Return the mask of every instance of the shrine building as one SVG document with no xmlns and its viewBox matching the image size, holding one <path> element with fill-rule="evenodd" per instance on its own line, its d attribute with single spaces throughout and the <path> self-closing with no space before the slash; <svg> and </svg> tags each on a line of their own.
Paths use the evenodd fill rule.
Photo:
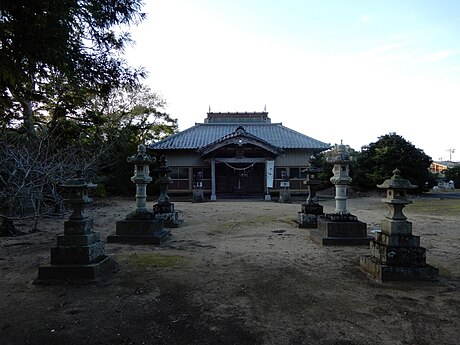
<svg viewBox="0 0 460 345">
<path fill-rule="evenodd" d="M 203 177 L 202 182 L 204 193 L 214 200 L 220 197 L 253 196 L 269 199 L 271 194 L 279 191 L 283 170 L 288 177 L 291 193 L 305 193 L 307 189 L 304 170 L 311 155 L 329 149 L 331 145 L 312 138 L 284 126 L 280 123 L 272 123 L 267 112 L 231 112 L 227 113 L 209 112 L 203 123 L 197 123 L 192 127 L 150 145 L 150 149 L 158 156 L 162 155 L 166 157 L 168 166 L 172 169 L 169 193 L 191 194 L 195 177 L 201 170 Z"/>
</svg>

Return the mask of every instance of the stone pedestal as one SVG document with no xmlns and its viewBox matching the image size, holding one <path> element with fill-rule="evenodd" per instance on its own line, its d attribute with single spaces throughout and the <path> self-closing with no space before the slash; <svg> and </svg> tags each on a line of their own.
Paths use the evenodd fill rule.
<svg viewBox="0 0 460 345">
<path fill-rule="evenodd" d="M 360 257 L 360 269 L 368 276 L 378 281 L 383 282 L 397 280 L 434 280 L 438 275 L 438 269 L 431 266 L 426 263 L 426 249 L 420 246 L 420 237 L 412 235 L 412 223 L 406 220 L 405 216 L 402 212 L 403 207 L 411 202 L 406 197 L 406 190 L 417 186 L 410 185 L 410 181 L 400 178 L 400 171 L 396 169 L 392 178 L 384 182 L 379 188 L 387 188 L 387 198 L 382 200 L 387 204 L 389 212 L 385 219 L 381 221 L 381 231 L 375 234 L 375 237 L 370 244 L 371 255 Z"/>
<path fill-rule="evenodd" d="M 162 203 L 158 203 L 153 206 L 153 211 L 157 217 L 162 219 L 164 226 L 164 227 L 171 228 L 178 228 L 183 222 L 183 220 L 179 219 L 178 213 L 174 208 L 174 204 L 172 203 L 160 204 Z"/>
<path fill-rule="evenodd" d="M 195 203 L 200 203 L 206 201 L 204 200 L 204 196 L 203 189 L 201 188 L 194 188 L 192 191 L 192 202 Z"/>
<path fill-rule="evenodd" d="M 289 188 L 281 188 L 279 192 L 279 197 L 278 202 L 281 203 L 292 203 L 291 195 L 290 190 Z"/>
<path fill-rule="evenodd" d="M 298 214 L 298 218 L 297 220 L 299 228 L 305 228 L 316 229 L 318 225 L 318 217 L 324 214 L 323 210 L 323 206 L 319 205 L 318 199 L 316 193 L 319 182 L 316 177 L 318 173 L 323 170 L 316 166 L 316 159 L 313 155 L 309 159 L 309 167 L 302 171 L 307 173 L 307 178 L 306 183 L 308 187 L 308 191 L 309 193 L 306 202 L 301 205 L 301 210 Z"/>
<path fill-rule="evenodd" d="M 200 203 L 205 201 L 204 199 L 203 186 L 202 177 L 203 179 L 203 174 L 201 171 L 196 174 L 192 192 L 192 202 L 195 203 Z"/>
<path fill-rule="evenodd" d="M 84 210 L 84 206 L 92 201 L 88 196 L 88 189 L 96 186 L 88 183 L 81 177 L 80 171 L 77 178 L 68 181 L 62 186 L 70 190 L 70 197 L 66 200 L 74 210 L 68 221 L 64 221 L 64 235 L 57 236 L 57 246 L 51 249 L 51 265 L 39 267 L 37 283 L 69 282 L 80 283 L 95 282 L 102 279 L 117 270 L 117 266 L 114 260 L 104 253 L 104 242 L 100 240 L 99 234 L 93 231 L 93 221 L 86 214 Z"/>
<path fill-rule="evenodd" d="M 149 175 L 149 165 L 156 160 L 146 154 L 145 145 L 139 145 L 137 154 L 132 156 L 127 159 L 128 163 L 134 164 L 134 175 L 131 179 L 136 185 L 136 209 L 126 216 L 125 220 L 120 220 L 116 222 L 116 234 L 107 237 L 107 243 L 113 243 L 146 244 L 160 244 L 169 238 L 170 232 L 163 227 L 163 219 L 156 216 L 154 212 L 148 211 L 146 203 L 146 186 L 152 179 Z"/>
<path fill-rule="evenodd" d="M 123 220 L 116 221 L 116 234 L 107 237 L 107 243 L 149 244 L 160 244 L 168 240 L 171 234 L 169 230 L 164 229 L 163 219 L 155 216 L 154 212 L 148 212 L 142 217 L 128 217 Z"/>
<path fill-rule="evenodd" d="M 116 235 L 107 236 L 107 243 L 119 243 L 142 244 L 160 244 L 167 240 L 171 233 L 163 228 L 163 219 L 153 219 L 151 220 L 121 220 L 116 222 Z"/>
<path fill-rule="evenodd" d="M 318 217 L 324 214 L 323 210 L 323 206 L 316 204 L 302 204 L 300 213 L 299 211 L 297 220 L 299 228 L 303 228 L 316 229 L 318 226 Z"/>
<path fill-rule="evenodd" d="M 57 246 L 51 249 L 51 265 L 39 267 L 39 270 L 37 283 L 58 282 L 62 281 L 77 282 L 95 282 L 112 273 L 117 270 L 117 265 L 111 257 L 105 255 L 104 250 L 104 242 L 100 240 L 99 234 L 92 230 L 92 220 L 87 219 L 78 221 L 69 220 L 64 223 L 64 235 L 57 236 Z"/>
<path fill-rule="evenodd" d="M 337 245 L 368 245 L 372 238 L 367 235 L 367 227 L 366 223 L 359 221 L 356 216 L 349 214 L 328 214 L 318 217 L 318 225 L 317 230 L 310 230 L 310 237 L 317 243 L 328 246 Z"/>
<path fill-rule="evenodd" d="M 290 181 L 289 177 L 285 171 L 282 171 L 281 174 L 280 188 L 279 193 L 279 197 L 278 202 L 281 203 L 290 203 L 292 202 L 291 198 L 290 187 Z"/>
<path fill-rule="evenodd" d="M 164 227 L 171 228 L 176 228 L 180 226 L 184 221 L 179 219 L 178 212 L 174 210 L 174 204 L 170 202 L 170 198 L 167 194 L 168 187 L 171 182 L 169 175 L 172 170 L 167 166 L 167 162 L 165 156 L 160 156 L 160 164 L 158 169 L 159 177 L 156 182 L 160 188 L 160 195 L 157 204 L 153 204 L 153 211 L 156 217 L 163 220 Z"/>
<path fill-rule="evenodd" d="M 345 145 L 341 144 L 336 146 L 335 151 L 333 156 L 329 157 L 328 161 L 334 163 L 333 172 L 333 177 L 329 180 L 335 185 L 336 191 L 335 199 L 336 203 L 334 213 L 322 215 L 318 217 L 318 226 L 317 230 L 311 230 L 310 235 L 313 240 L 323 245 L 368 245 L 372 238 L 367 235 L 367 227 L 366 223 L 359 221 L 358 218 L 347 211 L 346 204 L 347 197 L 346 196 L 347 186 L 352 180 L 349 176 L 349 165 L 350 159 Z"/>
</svg>

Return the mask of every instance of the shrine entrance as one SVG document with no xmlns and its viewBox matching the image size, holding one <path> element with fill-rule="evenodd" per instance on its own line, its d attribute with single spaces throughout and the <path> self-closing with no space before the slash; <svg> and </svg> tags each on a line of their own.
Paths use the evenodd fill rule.
<svg viewBox="0 0 460 345">
<path fill-rule="evenodd" d="M 269 182 L 267 175 L 272 178 L 273 168 L 273 162 L 282 150 L 255 136 L 245 131 L 244 127 L 238 126 L 235 131 L 221 138 L 201 149 L 200 152 L 204 160 L 209 160 L 211 167 L 211 200 L 217 200 L 217 195 L 228 196 L 249 196 L 256 195 L 268 197 Z M 268 175 L 269 170 L 272 174 Z"/>
<path fill-rule="evenodd" d="M 216 193 L 219 195 L 229 196 L 258 195 L 263 195 L 264 191 L 265 168 L 265 164 L 252 162 L 244 163 L 232 163 L 220 162 L 217 158 L 216 163 Z"/>
</svg>

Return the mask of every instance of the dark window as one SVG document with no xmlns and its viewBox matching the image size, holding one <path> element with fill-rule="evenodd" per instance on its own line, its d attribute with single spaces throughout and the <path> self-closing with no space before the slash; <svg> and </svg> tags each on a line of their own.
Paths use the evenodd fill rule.
<svg viewBox="0 0 460 345">
<path fill-rule="evenodd" d="M 196 175 L 199 171 L 203 172 L 203 178 L 206 179 L 211 179 L 211 169 L 208 167 L 203 167 L 199 168 L 193 168 L 193 176 L 197 176 Z"/>
<path fill-rule="evenodd" d="M 300 176 L 300 168 L 290 168 L 289 172 L 290 178 L 291 179 L 298 179 Z"/>
<path fill-rule="evenodd" d="M 171 167 L 172 171 L 169 176 L 173 179 L 188 179 L 189 177 L 188 173 L 189 169 L 186 167 Z"/>
<path fill-rule="evenodd" d="M 307 177 L 307 172 L 303 171 L 307 168 L 304 167 L 302 168 L 300 168 L 301 173 L 300 174 L 300 178 L 302 179 L 306 179 Z"/>
<path fill-rule="evenodd" d="M 276 169 L 275 167 L 275 178 L 277 179 L 281 179 L 282 177 L 282 171 L 285 171 L 286 173 L 286 168 L 277 167 Z"/>
</svg>

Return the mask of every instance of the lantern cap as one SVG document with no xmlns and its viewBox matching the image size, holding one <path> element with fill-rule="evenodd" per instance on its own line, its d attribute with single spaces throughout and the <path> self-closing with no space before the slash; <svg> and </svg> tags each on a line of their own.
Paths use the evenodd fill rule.
<svg viewBox="0 0 460 345">
<path fill-rule="evenodd" d="M 138 152 L 132 156 L 131 156 L 127 158 L 127 162 L 133 164 L 147 164 L 149 165 L 155 162 L 155 157 L 152 157 L 146 153 L 146 146 L 142 144 L 138 145 Z"/>
<path fill-rule="evenodd" d="M 83 177 L 83 171 L 79 169 L 77 170 L 76 171 L 76 176 L 65 181 L 62 185 L 62 187 L 71 188 L 95 188 L 97 185 L 89 181 Z"/>
<path fill-rule="evenodd" d="M 414 189 L 418 187 L 417 185 L 413 185 L 408 179 L 405 179 L 401 177 L 401 172 L 400 170 L 396 168 L 393 172 L 393 176 L 389 179 L 385 180 L 382 184 L 376 186 L 379 188 L 386 189 Z"/>
</svg>

